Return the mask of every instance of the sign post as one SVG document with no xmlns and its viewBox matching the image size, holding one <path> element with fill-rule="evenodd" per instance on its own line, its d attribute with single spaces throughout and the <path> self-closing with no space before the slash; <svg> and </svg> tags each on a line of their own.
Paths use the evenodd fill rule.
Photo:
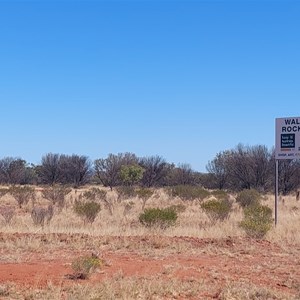
<svg viewBox="0 0 300 300">
<path fill-rule="evenodd" d="M 278 222 L 278 193 L 279 189 L 278 184 L 279 170 L 279 160 L 286 159 L 290 160 L 295 159 L 300 159 L 300 117 L 289 117 L 285 118 L 276 118 L 275 123 L 276 130 L 275 135 L 275 196 L 275 227 Z"/>
</svg>

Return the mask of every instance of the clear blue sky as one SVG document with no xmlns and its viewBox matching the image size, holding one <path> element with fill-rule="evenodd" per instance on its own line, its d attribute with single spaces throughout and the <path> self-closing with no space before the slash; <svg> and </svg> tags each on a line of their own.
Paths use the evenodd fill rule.
<svg viewBox="0 0 300 300">
<path fill-rule="evenodd" d="M 162 155 L 168 162 L 181 163 L 190 163 L 195 170 L 204 171 L 208 161 L 214 158 L 217 152 L 233 148 L 239 143 L 249 145 L 264 144 L 271 148 L 274 144 L 275 117 L 300 116 L 300 1 L 155 1 L 27 1 L 0 1 L 0 94 L 1 114 L 0 123 L 1 133 L 0 158 L 7 156 L 20 157 L 37 164 L 45 153 L 83 154 L 93 159 L 106 157 L 108 153 L 133 152 L 139 156 Z"/>
</svg>

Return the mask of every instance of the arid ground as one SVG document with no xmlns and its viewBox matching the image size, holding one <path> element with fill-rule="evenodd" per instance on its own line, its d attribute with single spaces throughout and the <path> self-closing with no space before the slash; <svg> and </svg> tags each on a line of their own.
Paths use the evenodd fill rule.
<svg viewBox="0 0 300 300">
<path fill-rule="evenodd" d="M 16 214 L 8 225 L 1 219 L 0 250 L 0 299 L 192 299 L 300 299 L 300 240 L 298 230 L 300 204 L 291 196 L 280 202 L 279 224 L 262 239 L 251 239 L 237 226 L 243 214 L 237 205 L 228 220 L 211 224 L 199 207 L 198 201 L 187 202 L 177 199 L 169 199 L 165 193 L 160 190 L 160 194 L 147 202 L 146 207 L 163 206 L 169 203 L 186 205 L 186 209 L 180 215 L 175 226 L 164 230 L 144 228 L 138 221 L 142 203 L 137 199 L 130 199 L 123 202 L 111 200 L 115 204 L 112 215 L 104 207 L 93 224 L 86 225 L 72 211 L 72 195 L 62 211 L 55 213 L 51 222 L 43 227 L 34 226 L 30 217 L 31 204 L 21 208 L 16 208 Z M 98 257 L 102 263 L 87 279 L 74 278 L 73 261 L 82 256 Z M 7 194 L 2 201 L 3 205 L 14 205 L 13 199 Z M 124 214 L 124 202 L 131 202 L 133 207 L 131 212 Z M 264 200 L 272 207 L 272 195 Z"/>
</svg>

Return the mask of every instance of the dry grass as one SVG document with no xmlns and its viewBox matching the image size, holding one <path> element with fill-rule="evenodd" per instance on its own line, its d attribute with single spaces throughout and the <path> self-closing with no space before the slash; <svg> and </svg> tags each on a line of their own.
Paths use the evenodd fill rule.
<svg viewBox="0 0 300 300">
<path fill-rule="evenodd" d="M 112 204 L 113 210 L 112 216 L 104 203 L 101 204 L 102 209 L 95 221 L 92 225 L 88 224 L 84 226 L 82 220 L 74 213 L 73 204 L 75 200 L 85 189 L 75 191 L 67 196 L 66 206 L 62 211 L 56 210 L 54 216 L 49 225 L 43 228 L 35 226 L 30 216 L 30 212 L 33 206 L 31 202 L 22 208 L 18 208 L 16 201 L 8 194 L 2 197 L 0 201 L 2 205 L 8 205 L 16 209 L 15 215 L 9 224 L 7 225 L 0 215 L 0 223 L 2 232 L 9 233 L 69 233 L 67 234 L 77 233 L 88 234 L 94 236 L 130 236 L 153 235 L 153 231 L 146 228 L 138 222 L 139 215 L 142 211 L 143 202 L 137 198 L 135 198 L 119 201 L 115 192 L 108 191 L 108 201 Z M 146 207 L 166 207 L 172 205 L 182 205 L 186 207 L 185 211 L 179 214 L 179 217 L 175 226 L 159 232 L 154 233 L 169 236 L 187 236 L 203 238 L 220 238 L 228 236 L 241 236 L 245 233 L 239 228 L 238 224 L 243 216 L 242 211 L 236 203 L 234 203 L 233 210 L 228 220 L 211 224 L 205 213 L 201 209 L 198 201 L 182 201 L 179 199 L 171 199 L 163 190 L 159 190 L 156 196 L 147 201 Z M 300 235 L 297 233 L 300 225 L 300 202 L 295 200 L 294 196 L 288 196 L 279 202 L 279 223 L 277 227 L 272 229 L 267 236 L 268 240 L 276 242 L 284 242 L 287 244 L 300 244 Z M 42 198 L 41 193 L 37 191 L 36 205 L 47 205 L 48 201 Z M 273 208 L 274 204 L 273 196 L 267 196 L 263 203 Z"/>
<path fill-rule="evenodd" d="M 264 300 L 293 300 L 300 299 L 289 294 L 268 289 L 243 282 L 228 282 L 225 287 L 220 289 L 214 289 L 212 285 L 202 280 L 196 280 L 184 281 L 176 279 L 163 280 L 159 275 L 151 278 L 136 277 L 124 278 L 122 273 L 117 273 L 114 278 L 108 279 L 101 283 L 93 284 L 74 284 L 67 286 L 59 286 L 49 283 L 47 287 L 41 289 L 37 288 L 29 288 L 22 290 L 17 289 L 14 285 L 10 284 L 0 286 L 0 293 L 1 299 L 21 300 L 28 299 L 37 299 L 50 300 L 54 299 L 81 300 L 100 300 L 137 299 L 141 300 L 156 299 L 208 299 L 212 298 L 222 300 L 251 300 L 255 299 Z"/>
<path fill-rule="evenodd" d="M 219 296 L 219 300 L 251 300 L 255 299 L 264 300 L 294 300 L 299 299 L 297 295 L 297 297 L 269 289 L 261 287 L 256 286 L 252 284 L 243 282 L 233 283 L 234 282 L 228 284 L 221 292 Z"/>
<path fill-rule="evenodd" d="M 17 202 L 8 194 L 4 195 L 0 200 L 1 205 L 15 208 L 15 214 L 10 223 L 6 223 L 0 214 L 0 224 L 1 232 L 5 234 L 5 238 L 0 238 L 0 262 L 23 262 L 41 259 L 51 260 L 59 257 L 63 260 L 70 261 L 77 255 L 91 252 L 116 253 L 128 252 L 150 258 L 170 257 L 174 254 L 205 255 L 218 255 L 231 259 L 241 259 L 254 253 L 255 246 L 249 242 L 241 254 L 239 247 L 236 251 L 228 247 L 219 247 L 218 243 L 204 243 L 197 247 L 188 240 L 177 241 L 175 237 L 207 238 L 219 241 L 228 237 L 238 238 L 246 236 L 239 224 L 243 217 L 243 211 L 234 200 L 231 216 L 225 221 L 211 223 L 205 213 L 201 210 L 199 201 L 183 201 L 177 198 L 171 198 L 162 190 L 158 190 L 155 195 L 146 202 L 146 208 L 155 207 L 163 208 L 173 205 L 180 205 L 185 207 L 184 211 L 180 212 L 175 226 L 163 230 L 159 229 L 148 229 L 138 222 L 138 218 L 143 209 L 144 203 L 136 197 L 120 201 L 117 194 L 106 189 L 110 208 L 105 202 L 101 202 L 101 210 L 94 223 L 85 225 L 81 219 L 74 213 L 73 206 L 75 201 L 88 187 L 71 192 L 66 199 L 66 206 L 62 209 L 56 209 L 50 224 L 43 226 L 35 226 L 31 218 L 30 213 L 34 205 L 46 206 L 50 203 L 42 197 L 40 188 L 36 190 L 37 196 L 34 203 L 30 202 L 19 209 Z M 222 287 L 216 288 L 213 282 L 208 282 L 203 279 L 182 280 L 171 276 L 180 268 L 175 262 L 164 266 L 162 273 L 152 277 L 125 277 L 120 273 L 101 282 L 97 282 L 91 286 L 87 283 L 64 285 L 51 284 L 41 289 L 34 287 L 21 290 L 10 284 L 0 285 L 0 299 L 151 299 L 209 299 L 213 298 L 226 300 L 241 299 L 300 299 L 300 287 L 298 298 L 294 295 L 243 282 L 228 282 Z M 278 244 L 284 251 L 284 255 L 295 253 L 295 265 L 300 263 L 296 257 L 299 253 L 300 239 L 299 231 L 300 223 L 300 201 L 296 201 L 295 196 L 287 196 L 279 201 L 279 222 L 277 228 L 273 227 L 265 238 L 269 241 Z M 263 203 L 274 209 L 274 196 L 268 194 Z M 252 269 L 253 274 L 260 274 L 261 270 Z M 215 277 L 223 275 L 216 272 Z M 171 241 L 169 237 L 174 237 Z"/>
<path fill-rule="evenodd" d="M 66 233 L 70 234 L 75 233 L 88 234 L 94 236 L 140 236 L 156 234 L 170 236 L 187 236 L 203 238 L 220 238 L 228 236 L 241 236 L 245 235 L 238 225 L 243 216 L 242 211 L 235 202 L 233 206 L 233 211 L 228 220 L 212 224 L 201 209 L 198 201 L 183 201 L 179 199 L 171 199 L 163 190 L 159 190 L 156 196 L 147 201 L 146 207 L 166 207 L 172 205 L 182 205 L 186 207 L 185 211 L 179 214 L 179 217 L 175 226 L 159 232 L 154 232 L 141 225 L 138 221 L 139 215 L 142 211 L 143 202 L 137 198 L 133 198 L 119 201 L 116 193 L 108 191 L 108 201 L 112 204 L 113 210 L 113 214 L 110 213 L 105 203 L 101 203 L 101 211 L 95 221 L 92 225 L 88 224 L 83 226 L 82 220 L 74 213 L 73 204 L 75 200 L 85 189 L 74 191 L 67 196 L 66 207 L 61 211 L 56 208 L 54 216 L 49 225 L 42 228 L 34 225 L 29 213 L 34 205 L 30 202 L 23 208 L 19 209 L 16 201 L 8 194 L 1 198 L 1 204 L 16 208 L 16 212 L 10 224 L 6 224 L 0 215 L 0 223 L 2 232 L 9 233 Z M 289 244 L 300 244 L 300 235 L 297 233 L 300 225 L 300 202 L 295 200 L 294 196 L 288 196 L 279 202 L 279 224 L 268 233 L 267 239 L 271 241 Z M 47 205 L 48 201 L 42 198 L 41 194 L 38 190 L 37 194 L 36 205 Z M 267 196 L 264 203 L 273 209 L 274 203 L 273 196 Z"/>
<path fill-rule="evenodd" d="M 137 198 L 133 198 L 119 201 L 116 193 L 108 191 L 108 199 L 113 206 L 112 216 L 105 203 L 101 203 L 102 208 L 94 223 L 84 225 L 82 220 L 74 213 L 73 204 L 76 198 L 88 188 L 71 191 L 67 198 L 66 205 L 63 210 L 57 209 L 49 225 L 43 227 L 34 225 L 30 215 L 33 203 L 29 203 L 20 209 L 14 199 L 8 194 L 1 198 L 1 203 L 16 208 L 16 214 L 8 225 L 0 215 L 1 232 L 8 234 L 25 234 L 15 239 L 0 240 L 0 261 L 18 261 L 27 257 L 30 259 L 32 253 L 37 253 L 45 257 L 51 257 L 56 250 L 65 249 L 67 253 L 71 251 L 102 249 L 106 251 L 117 251 L 123 249 L 128 249 L 143 255 L 156 256 L 162 255 L 161 249 L 167 249 L 163 254 L 182 253 L 190 250 L 193 254 L 196 250 L 188 244 L 179 243 L 163 238 L 179 236 L 219 239 L 229 237 L 241 237 L 245 235 L 242 229 L 238 226 L 243 216 L 242 209 L 234 202 L 232 212 L 228 220 L 221 222 L 211 223 L 205 214 L 201 209 L 198 201 L 183 201 L 179 199 L 172 199 L 162 190 L 157 191 L 155 196 L 148 200 L 145 207 L 166 207 L 172 205 L 180 205 L 185 207 L 184 211 L 180 213 L 176 225 L 165 230 L 157 229 L 148 229 L 138 222 L 138 218 L 142 210 L 143 203 Z M 267 235 L 267 240 L 277 243 L 289 252 L 293 251 L 292 245 L 300 245 L 299 229 L 300 225 L 300 201 L 296 201 L 295 197 L 289 196 L 279 201 L 279 223 L 277 227 L 273 227 Z M 48 201 L 42 198 L 41 191 L 37 189 L 36 205 L 48 206 Z M 264 204 L 273 208 L 274 200 L 272 195 L 265 197 Z M 132 236 L 148 237 L 147 242 L 142 243 L 133 241 Z M 74 235 L 71 241 L 62 241 L 61 234 Z M 205 251 L 209 252 L 214 251 L 213 246 L 208 245 L 204 248 L 198 249 L 198 252 Z M 111 242 L 110 237 L 121 237 Z M 84 236 L 95 237 L 98 239 L 90 238 L 84 238 Z M 131 208 L 128 212 L 128 203 Z"/>
<path fill-rule="evenodd" d="M 57 299 L 80 300 L 85 299 L 102 300 L 129 299 L 175 299 L 179 297 L 182 299 L 189 299 L 196 296 L 205 291 L 205 287 L 203 283 L 198 281 L 190 282 L 185 282 L 178 280 L 171 280 L 165 281 L 158 277 L 148 278 L 123 278 L 121 273 L 115 276 L 115 278 L 107 280 L 103 283 L 91 285 L 87 284 L 76 284 L 66 287 L 59 287 L 49 284 L 47 288 L 41 289 L 29 289 L 22 291 L 22 295 L 12 286 L 2 286 L 2 296 L 0 286 L 0 293 L 1 299 Z"/>
</svg>

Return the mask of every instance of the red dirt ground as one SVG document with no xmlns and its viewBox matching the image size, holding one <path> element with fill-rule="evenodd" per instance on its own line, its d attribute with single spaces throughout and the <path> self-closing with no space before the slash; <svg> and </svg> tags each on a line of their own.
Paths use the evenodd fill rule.
<svg viewBox="0 0 300 300">
<path fill-rule="evenodd" d="M 96 283 L 112 277 L 119 273 L 126 277 L 150 277 L 160 273 L 162 279 L 176 278 L 189 281 L 202 278 L 212 286 L 212 293 L 203 298 L 207 299 L 218 298 L 218 291 L 228 282 L 248 282 L 254 285 L 293 295 L 299 295 L 300 279 L 300 249 L 287 247 L 283 248 L 267 241 L 260 241 L 243 238 L 230 238 L 218 240 L 179 237 L 169 238 L 165 237 L 160 249 L 153 248 L 156 254 L 148 256 L 129 247 L 125 247 L 115 251 L 111 249 L 101 249 L 101 255 L 107 263 L 100 271 L 92 274 L 88 280 L 75 280 L 83 284 L 87 282 Z M 46 259 L 42 252 L 32 255 L 24 254 L 18 258 L 18 262 L 11 262 L 0 260 L 0 284 L 13 283 L 18 286 L 43 287 L 49 282 L 59 285 L 66 285 L 74 283 L 74 280 L 69 280 L 67 274 L 72 274 L 71 261 L 79 255 L 74 250 L 66 259 L 63 255 L 64 249 L 54 249 L 51 255 L 51 259 Z M 135 244 L 144 245 L 146 249 L 152 242 L 150 237 L 129 237 L 126 242 Z M 0 241 L 13 241 L 25 235 L 0 234 Z M 174 243 L 187 250 L 168 253 L 168 246 Z M 72 236 L 61 235 L 58 239 L 72 243 Z M 116 242 L 121 238 L 113 237 L 109 239 L 109 244 Z M 46 235 L 37 235 L 34 237 L 40 239 L 47 238 Z"/>
</svg>

